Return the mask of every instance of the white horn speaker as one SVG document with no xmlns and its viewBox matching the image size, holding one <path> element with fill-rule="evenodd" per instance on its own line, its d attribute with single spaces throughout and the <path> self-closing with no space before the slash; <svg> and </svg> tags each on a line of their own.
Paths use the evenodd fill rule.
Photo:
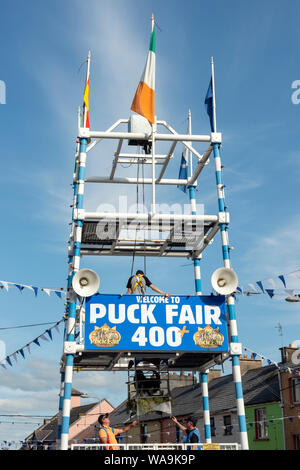
<svg viewBox="0 0 300 470">
<path fill-rule="evenodd" d="M 227 268 L 219 268 L 212 274 L 211 281 L 212 286 L 216 292 L 222 295 L 228 295 L 233 293 L 236 289 L 238 285 L 238 278 L 234 270 Z"/>
<path fill-rule="evenodd" d="M 92 270 L 88 269 L 82 269 L 77 272 L 74 276 L 72 280 L 72 286 L 76 294 L 82 297 L 87 297 L 91 296 L 97 292 L 99 288 L 100 284 L 100 280 L 98 274 Z"/>
</svg>

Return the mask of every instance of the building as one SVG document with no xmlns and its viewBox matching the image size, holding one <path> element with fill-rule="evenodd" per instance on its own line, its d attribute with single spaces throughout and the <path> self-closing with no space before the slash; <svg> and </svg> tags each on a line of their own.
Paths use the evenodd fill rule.
<svg viewBox="0 0 300 470">
<path fill-rule="evenodd" d="M 250 449 L 284 450 L 284 440 L 278 369 L 274 365 L 262 367 L 262 361 L 245 358 L 241 358 L 241 369 Z M 239 432 L 234 385 L 231 374 L 222 376 L 220 370 L 211 370 L 208 375 L 209 379 L 208 383 L 211 424 L 212 443 L 239 443 Z M 129 443 L 167 443 L 182 442 L 184 434 L 174 423 L 168 415 L 155 413 L 151 413 L 140 417 L 140 427 L 132 428 L 123 439 Z M 198 382 L 194 384 L 174 387 L 171 392 L 172 398 L 172 414 L 180 420 L 192 414 L 198 417 L 198 426 L 203 442 L 204 440 L 204 428 L 201 386 Z M 113 426 L 122 426 L 130 419 L 126 406 L 126 402 L 123 403 L 113 411 L 110 417 Z M 187 376 L 182 376 L 183 381 L 187 381 Z M 177 375 L 178 385 L 181 377 Z"/>
<path fill-rule="evenodd" d="M 73 443 L 82 443 L 86 442 L 91 443 L 98 441 L 98 415 L 104 413 L 110 413 L 115 409 L 105 398 L 98 402 L 85 405 L 81 405 L 81 398 L 85 398 L 84 394 L 75 389 L 72 389 L 70 418 L 69 439 L 69 446 Z M 55 449 L 56 445 L 58 421 L 58 414 L 49 419 L 45 419 L 43 425 L 31 433 L 25 440 L 27 448 L 46 450 Z"/>
<path fill-rule="evenodd" d="M 286 450 L 300 450 L 300 378 L 299 374 L 300 366 L 300 349 L 295 347 L 292 344 L 287 347 L 281 348 L 281 361 L 282 359 L 280 370 L 281 390 L 283 407 L 284 421 L 285 445 Z"/>
</svg>

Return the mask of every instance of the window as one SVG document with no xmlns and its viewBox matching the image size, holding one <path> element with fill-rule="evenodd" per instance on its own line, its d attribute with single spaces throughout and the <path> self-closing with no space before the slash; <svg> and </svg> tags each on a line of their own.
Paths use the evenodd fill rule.
<svg viewBox="0 0 300 470">
<path fill-rule="evenodd" d="M 224 429 L 224 435 L 232 435 L 232 430 L 231 415 L 227 415 L 223 417 Z"/>
<path fill-rule="evenodd" d="M 294 435 L 295 449 L 296 450 L 300 450 L 300 435 Z"/>
<path fill-rule="evenodd" d="M 146 442 L 147 444 L 148 434 L 148 425 L 146 424 L 142 424 L 141 427 L 141 443 L 145 444 Z"/>
<path fill-rule="evenodd" d="M 216 436 L 215 423 L 214 417 L 211 417 L 210 420 L 211 435 L 212 437 Z"/>
<path fill-rule="evenodd" d="M 268 439 L 268 430 L 266 420 L 266 408 L 258 408 L 260 409 L 255 409 L 255 415 L 256 435 L 256 439 L 259 440 L 264 440 Z"/>
<path fill-rule="evenodd" d="M 184 438 L 186 435 L 186 433 L 180 429 L 178 425 L 176 425 L 176 441 L 177 443 L 181 443 L 184 439 Z M 180 424 L 184 424 L 182 420 L 179 420 Z"/>
<path fill-rule="evenodd" d="M 294 379 L 292 379 L 292 389 L 293 403 L 300 403 L 300 379 L 296 378 Z"/>
</svg>

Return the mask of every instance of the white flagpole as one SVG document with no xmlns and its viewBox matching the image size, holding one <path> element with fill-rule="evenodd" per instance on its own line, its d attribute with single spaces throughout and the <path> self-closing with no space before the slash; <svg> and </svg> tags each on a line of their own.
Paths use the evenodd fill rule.
<svg viewBox="0 0 300 470">
<path fill-rule="evenodd" d="M 155 181 L 155 153 L 155 140 L 154 135 L 156 131 L 156 124 L 155 121 L 152 125 L 152 211 L 151 209 L 152 214 L 156 214 L 156 200 Z M 151 24 L 152 28 L 151 31 L 151 35 L 153 32 L 155 24 L 154 15 L 152 12 Z M 156 117 L 155 120 L 156 122 Z"/>
<path fill-rule="evenodd" d="M 211 57 L 211 67 L 212 81 L 212 85 L 213 103 L 213 118 L 214 132 L 217 132 L 216 121 L 216 107 L 215 92 L 215 88 L 214 69 L 214 64 L 213 57 Z"/>
<path fill-rule="evenodd" d="M 188 117 L 188 134 L 192 135 L 191 118 L 191 111 L 189 108 Z M 189 151 L 189 158 L 190 159 L 186 158 L 187 163 L 189 159 L 190 170 L 189 173 L 191 178 L 193 173 L 192 166 L 192 153 L 193 152 Z M 186 153 L 188 156 L 188 150 L 186 147 Z M 189 142 L 190 145 L 193 143 Z"/>
</svg>

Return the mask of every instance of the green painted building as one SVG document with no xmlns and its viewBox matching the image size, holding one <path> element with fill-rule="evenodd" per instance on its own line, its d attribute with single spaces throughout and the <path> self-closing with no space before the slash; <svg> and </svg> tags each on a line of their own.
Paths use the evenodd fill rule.
<svg viewBox="0 0 300 470">
<path fill-rule="evenodd" d="M 274 402 L 255 404 L 251 406 L 247 405 L 245 409 L 246 415 L 249 445 L 249 450 L 284 450 L 284 434 L 282 414 L 282 409 L 280 405 L 280 401 L 274 401 Z"/>
</svg>

